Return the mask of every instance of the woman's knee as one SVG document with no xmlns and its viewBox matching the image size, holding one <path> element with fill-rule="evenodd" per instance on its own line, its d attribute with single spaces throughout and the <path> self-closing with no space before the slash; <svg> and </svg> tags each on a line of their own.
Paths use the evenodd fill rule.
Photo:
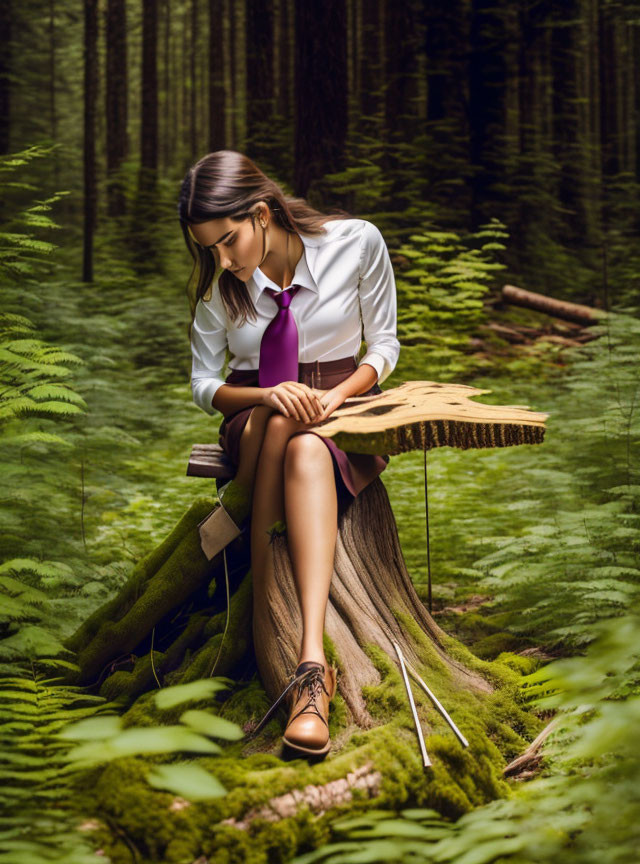
<svg viewBox="0 0 640 864">
<path fill-rule="evenodd" d="M 285 470 L 288 474 L 292 472 L 297 474 L 304 473 L 317 473 L 326 471 L 331 465 L 331 455 L 326 445 L 319 436 L 313 433 L 297 434 L 290 437 L 287 443 L 285 457 Z"/>
<path fill-rule="evenodd" d="M 304 424 L 300 421 L 286 416 L 278 412 L 270 415 L 266 422 L 264 441 L 264 446 L 284 449 L 291 435 L 300 429 Z"/>
</svg>

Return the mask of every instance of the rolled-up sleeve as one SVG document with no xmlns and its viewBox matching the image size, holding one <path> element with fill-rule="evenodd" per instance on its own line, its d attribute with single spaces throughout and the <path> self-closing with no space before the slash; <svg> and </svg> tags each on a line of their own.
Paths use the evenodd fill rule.
<svg viewBox="0 0 640 864">
<path fill-rule="evenodd" d="M 199 300 L 197 304 L 191 331 L 192 366 L 191 385 L 194 403 L 208 414 L 220 413 L 212 404 L 212 400 L 218 388 L 225 383 L 224 372 L 226 357 L 227 333 L 225 324 L 211 302 Z"/>
<path fill-rule="evenodd" d="M 400 344 L 397 338 L 397 303 L 395 277 L 386 244 L 380 231 L 373 223 L 365 221 L 361 240 L 359 278 L 359 298 L 367 351 L 358 364 L 368 363 L 378 372 L 378 384 L 382 383 L 393 371 L 399 358 Z"/>
</svg>

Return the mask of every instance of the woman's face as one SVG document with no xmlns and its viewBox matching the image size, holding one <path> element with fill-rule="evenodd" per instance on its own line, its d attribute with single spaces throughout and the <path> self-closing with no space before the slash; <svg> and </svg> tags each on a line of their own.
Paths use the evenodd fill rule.
<svg viewBox="0 0 640 864">
<path fill-rule="evenodd" d="M 222 267 L 233 272 L 239 278 L 245 282 L 252 274 L 262 259 L 262 233 L 260 229 L 254 230 L 250 219 L 246 218 L 239 222 L 226 217 L 188 226 L 192 234 L 198 244 L 212 251 Z"/>
</svg>

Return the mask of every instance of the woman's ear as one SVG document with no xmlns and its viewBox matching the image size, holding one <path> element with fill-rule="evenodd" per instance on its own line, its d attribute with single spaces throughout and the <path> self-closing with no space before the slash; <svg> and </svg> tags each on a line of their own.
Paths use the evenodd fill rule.
<svg viewBox="0 0 640 864">
<path fill-rule="evenodd" d="M 258 201 L 253 212 L 255 217 L 257 218 L 259 222 L 266 222 L 268 218 L 268 214 L 269 208 L 265 201 Z"/>
</svg>

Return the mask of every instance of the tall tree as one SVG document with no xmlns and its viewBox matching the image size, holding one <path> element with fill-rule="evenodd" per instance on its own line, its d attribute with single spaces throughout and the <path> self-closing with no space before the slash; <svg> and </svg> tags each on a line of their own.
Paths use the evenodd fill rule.
<svg viewBox="0 0 640 864">
<path fill-rule="evenodd" d="M 385 55 L 385 155 L 384 163 L 387 171 L 394 172 L 400 168 L 402 163 L 396 147 L 414 139 L 419 127 L 418 118 L 418 76 L 419 72 L 418 57 L 422 35 L 420 11 L 415 0 L 399 3 L 395 0 L 386 0 L 384 11 Z M 398 196 L 402 195 L 402 187 L 406 185 L 403 177 L 393 190 Z"/>
<path fill-rule="evenodd" d="M 151 193 L 155 188 L 157 175 L 158 135 L 158 101 L 157 68 L 157 0 L 142 0 L 143 18 L 142 65 L 142 103 L 140 136 L 141 142 L 141 176 L 140 191 Z"/>
<path fill-rule="evenodd" d="M 97 14 L 98 0 L 85 0 L 84 5 L 84 209 L 83 262 L 82 279 L 86 282 L 93 282 L 93 238 L 96 226 L 97 194 L 96 185 L 95 123 L 96 115 L 96 98 L 98 81 L 97 74 Z"/>
<path fill-rule="evenodd" d="M 227 11 L 229 34 L 228 44 L 229 48 L 228 58 L 229 88 L 231 111 L 230 136 L 230 146 L 235 149 L 239 147 L 239 113 L 238 106 L 240 94 L 238 84 L 237 54 L 236 47 L 236 35 L 238 31 L 238 17 L 237 13 L 238 7 L 237 0 L 227 0 Z"/>
<path fill-rule="evenodd" d="M 108 0 L 106 14 L 106 118 L 107 212 L 109 216 L 119 216 L 125 213 L 125 199 L 123 185 L 116 175 L 128 153 L 127 124 L 127 51 L 126 6 L 125 0 Z"/>
<path fill-rule="evenodd" d="M 55 0 L 49 0 L 49 94 L 51 138 L 53 141 L 57 141 L 57 121 L 56 96 L 56 41 L 55 18 Z"/>
<path fill-rule="evenodd" d="M 505 194 L 498 191 L 503 183 L 506 158 L 505 134 L 506 130 L 506 87 L 507 73 L 504 47 L 507 41 L 505 8 L 508 0 L 472 0 L 472 15 L 470 32 L 469 92 L 470 96 L 469 115 L 469 153 L 472 172 L 471 219 L 472 228 L 476 228 L 495 213 L 495 204 L 504 199 Z"/>
<path fill-rule="evenodd" d="M 361 4 L 360 45 L 358 53 L 358 76 L 359 84 L 357 91 L 359 110 L 359 123 L 361 131 L 379 138 L 382 134 L 384 78 L 384 29 L 382 25 L 384 0 L 365 0 Z"/>
<path fill-rule="evenodd" d="M 273 10 L 270 0 L 247 0 L 246 7 L 246 131 L 247 151 L 252 157 L 260 162 L 267 160 L 273 139 L 274 87 L 274 33 Z"/>
<path fill-rule="evenodd" d="M 293 0 L 276 0 L 276 15 L 277 23 L 276 34 L 277 72 L 275 82 L 277 105 L 277 114 L 287 120 L 293 117 L 293 68 L 294 20 L 295 16 Z"/>
<path fill-rule="evenodd" d="M 467 59 L 466 55 L 468 34 L 467 4 L 460 0 L 426 0 L 423 4 L 423 17 L 425 29 L 425 48 L 427 59 L 427 120 L 433 123 L 445 120 L 454 121 L 459 124 L 465 107 L 467 79 Z"/>
<path fill-rule="evenodd" d="M 425 127 L 428 137 L 429 164 L 427 168 L 430 200 L 451 212 L 451 177 L 464 179 L 468 160 L 469 120 L 468 114 L 469 94 L 468 45 L 470 20 L 469 5 L 465 0 L 422 0 L 422 16 L 424 35 L 425 72 L 426 84 Z M 456 205 L 467 205 L 464 198 L 456 196 Z"/>
<path fill-rule="evenodd" d="M 0 4 L 0 153 L 4 154 L 9 152 L 11 109 L 11 75 L 13 42 L 12 37 L 12 5 L 11 0 Z"/>
<path fill-rule="evenodd" d="M 585 194 L 587 180 L 586 143 L 583 139 L 584 125 L 581 120 L 583 92 L 581 87 L 582 77 L 580 73 L 583 57 L 581 18 L 583 11 L 583 0 L 570 0 L 555 9 L 552 37 L 553 109 L 553 133 L 554 155 L 559 168 L 558 199 L 567 216 L 564 221 L 564 242 L 580 244 L 584 242 L 587 226 L 587 206 Z"/>
<path fill-rule="evenodd" d="M 169 171 L 172 164 L 172 159 L 175 129 L 175 118 L 173 110 L 172 63 L 172 21 L 170 0 L 163 0 L 161 11 L 163 21 L 162 30 L 162 57 L 161 66 L 162 72 L 161 95 L 162 103 L 159 114 L 163 117 L 162 132 L 160 139 L 160 165 L 163 172 Z"/>
<path fill-rule="evenodd" d="M 224 149 L 227 136 L 226 119 L 225 111 L 226 107 L 226 93 L 224 80 L 225 68 L 225 42 L 223 26 L 224 22 L 224 0 L 209 0 L 209 150 L 212 152 L 219 149 Z"/>
<path fill-rule="evenodd" d="M 189 122 L 190 148 L 192 158 L 197 158 L 198 152 L 198 134 L 197 111 L 197 101 L 196 97 L 198 88 L 197 79 L 197 63 L 198 25 L 199 13 L 197 0 L 191 0 L 190 11 L 190 30 L 189 75 L 190 79 Z"/>
<path fill-rule="evenodd" d="M 295 6 L 295 155 L 294 184 L 295 194 L 306 196 L 312 184 L 328 173 L 343 169 L 348 119 L 347 104 L 347 37 L 345 0 L 308 0 Z"/>
</svg>

